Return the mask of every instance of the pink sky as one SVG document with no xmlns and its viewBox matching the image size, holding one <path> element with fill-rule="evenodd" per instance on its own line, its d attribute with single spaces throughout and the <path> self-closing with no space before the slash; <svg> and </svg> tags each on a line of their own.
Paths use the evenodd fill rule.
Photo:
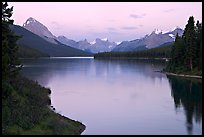
<svg viewBox="0 0 204 137">
<path fill-rule="evenodd" d="M 56 36 L 63 35 L 70 39 L 78 41 L 86 38 L 90 42 L 97 38 L 107 38 L 111 41 L 115 41 L 115 42 L 140 38 L 147 34 L 151 33 L 155 29 L 159 29 L 165 31 L 171 30 L 178 26 L 184 29 L 185 26 L 188 20 L 189 16 L 194 16 L 196 22 L 198 19 L 201 23 L 202 19 L 202 2 L 8 2 L 9 7 L 14 6 L 14 12 L 11 19 L 14 19 L 14 24 L 21 25 L 30 17 L 34 18 L 43 24 Z"/>
</svg>

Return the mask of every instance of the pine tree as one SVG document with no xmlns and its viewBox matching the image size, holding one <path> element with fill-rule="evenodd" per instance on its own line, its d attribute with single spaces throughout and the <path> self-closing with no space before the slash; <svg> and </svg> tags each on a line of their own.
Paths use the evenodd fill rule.
<svg viewBox="0 0 204 137">
<path fill-rule="evenodd" d="M 184 45 L 183 40 L 179 35 L 178 37 L 178 33 L 177 33 L 174 44 L 172 45 L 171 50 L 171 59 L 169 64 L 168 65 L 168 71 L 175 72 L 176 69 L 179 68 L 183 67 L 184 65 Z"/>
<path fill-rule="evenodd" d="M 198 66 L 199 70 L 200 69 L 202 68 L 201 64 L 202 64 L 201 60 L 202 62 L 202 24 L 197 21 L 195 29 L 196 35 L 196 53 L 197 57 L 196 55 L 196 61 L 195 65 Z"/>
<path fill-rule="evenodd" d="M 183 50 L 184 52 L 184 47 L 182 38 L 178 36 L 178 33 L 177 33 L 174 45 L 174 51 L 171 52 L 174 52 L 173 55 L 172 59 L 173 57 L 176 65 L 177 66 L 183 66 L 184 62 L 183 64 L 184 60 L 184 54 Z"/>
<path fill-rule="evenodd" d="M 188 67 L 191 71 L 192 70 L 194 66 L 192 65 L 195 64 L 196 56 L 196 36 L 194 22 L 194 18 L 195 17 L 191 16 L 188 21 L 188 23 L 185 28 L 184 32 L 183 37 L 185 48 L 185 62 L 187 66 L 187 69 Z"/>
<path fill-rule="evenodd" d="M 10 28 L 10 25 L 13 25 L 13 20 L 10 19 L 10 18 L 12 15 L 13 7 L 9 8 L 6 6 L 8 6 L 7 2 L 3 3 L 2 1 L 2 79 L 4 80 L 10 78 L 14 76 L 18 73 L 19 68 L 16 66 L 20 65 L 19 61 L 17 57 L 17 54 L 18 46 L 16 43 L 19 37 L 12 32 Z"/>
</svg>

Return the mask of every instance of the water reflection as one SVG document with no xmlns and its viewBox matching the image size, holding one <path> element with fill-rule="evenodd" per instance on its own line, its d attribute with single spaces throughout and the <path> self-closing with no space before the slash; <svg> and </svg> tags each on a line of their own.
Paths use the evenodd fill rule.
<svg viewBox="0 0 204 137">
<path fill-rule="evenodd" d="M 90 66 L 91 61 L 89 61 L 94 59 L 81 59 L 63 58 L 41 58 L 39 59 L 21 59 L 22 64 L 24 65 L 23 69 L 21 73 L 25 76 L 33 80 L 34 80 L 38 81 L 41 85 L 45 86 L 49 84 L 49 81 L 58 75 L 59 75 L 62 77 L 66 76 L 67 70 L 72 70 L 70 73 L 78 73 L 74 70 L 79 70 L 84 72 L 85 75 L 90 69 L 91 65 Z"/>
<path fill-rule="evenodd" d="M 175 109 L 177 110 L 182 107 L 184 108 L 186 119 L 186 126 L 188 133 L 188 134 L 192 134 L 193 126 L 193 120 L 197 123 L 201 124 L 200 123 L 202 119 L 202 82 L 201 80 L 189 79 L 184 79 L 179 77 L 171 76 L 167 76 L 168 79 L 171 86 L 171 94 L 174 100 L 175 105 Z"/>
<path fill-rule="evenodd" d="M 120 60 L 116 59 L 112 60 L 100 60 L 88 59 L 56 58 L 53 59 L 49 58 L 46 58 L 42 59 L 22 59 L 22 60 L 24 67 L 22 74 L 31 79 L 33 79 L 37 81 L 41 84 L 43 85 L 47 85 L 49 83 L 50 79 L 54 78 L 57 74 L 63 77 L 69 73 L 69 75 L 74 75 L 74 73 L 79 73 L 82 75 L 89 76 L 106 77 L 106 79 L 111 78 L 111 77 L 115 79 L 116 79 L 122 75 L 132 75 L 132 73 L 136 73 L 139 75 L 143 75 L 148 78 L 150 78 L 154 83 L 157 78 L 161 80 L 167 76 L 165 75 L 155 71 L 160 70 L 164 67 L 165 63 L 165 62 L 150 60 L 137 60 L 133 59 L 125 60 Z"/>
<path fill-rule="evenodd" d="M 160 60 L 145 60 L 137 59 L 139 60 L 133 59 L 112 59 L 103 60 L 105 59 L 99 60 L 101 59 L 95 59 L 94 61 L 96 68 L 97 73 L 98 75 L 102 75 L 102 73 L 105 73 L 105 75 L 110 76 L 117 76 L 117 74 L 123 74 L 127 75 L 129 74 L 136 73 L 140 75 L 142 75 L 149 78 L 153 81 L 158 78 L 159 80 L 167 76 L 165 75 L 160 73 L 154 72 L 160 70 L 165 67 L 165 62 Z"/>
<path fill-rule="evenodd" d="M 106 60 L 84 59 L 72 59 L 68 58 L 48 59 L 26 59 L 22 61 L 25 66 L 22 70 L 23 75 L 31 79 L 36 80 L 42 85 L 50 88 L 52 92 L 51 97 L 52 103 L 56 110 L 62 114 L 73 119 L 81 121 L 88 127 L 83 134 L 192 134 L 202 134 L 202 124 L 198 123 L 202 121 L 202 102 L 201 83 L 168 76 L 168 77 L 164 74 L 155 71 L 160 70 L 165 66 L 165 62 L 145 60 Z M 185 120 L 188 125 L 185 125 Z"/>
</svg>

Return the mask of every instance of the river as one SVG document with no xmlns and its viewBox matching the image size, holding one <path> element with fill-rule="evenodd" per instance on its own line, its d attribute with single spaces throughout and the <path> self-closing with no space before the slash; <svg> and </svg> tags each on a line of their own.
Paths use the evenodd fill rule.
<svg viewBox="0 0 204 137">
<path fill-rule="evenodd" d="M 159 72 L 154 72 L 162 69 L 165 64 L 161 62 L 146 61 L 129 59 L 117 60 L 118 59 L 108 60 L 99 60 L 91 58 L 43 58 L 39 59 L 21 59 L 21 61 L 24 66 L 21 72 L 27 78 L 37 81 L 43 86 L 50 88 L 52 92 L 50 97 L 51 97 L 52 104 L 58 113 L 70 118 L 81 122 L 86 125 L 86 129 L 81 135 L 162 135 L 175 135 L 202 134 L 202 84 L 201 80 L 192 79 L 188 79 L 172 76 L 167 76 Z"/>
</svg>

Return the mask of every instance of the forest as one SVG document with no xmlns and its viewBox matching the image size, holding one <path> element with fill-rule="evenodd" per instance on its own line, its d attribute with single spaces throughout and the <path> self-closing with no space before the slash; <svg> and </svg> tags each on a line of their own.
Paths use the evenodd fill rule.
<svg viewBox="0 0 204 137">
<path fill-rule="evenodd" d="M 181 73 L 184 74 L 198 75 L 202 75 L 202 22 L 201 24 L 198 20 L 195 25 L 194 17 L 192 15 L 191 18 L 190 16 L 187 24 L 186 24 L 184 32 L 182 36 L 183 37 L 176 36 L 175 43 L 172 45 L 171 50 L 170 62 L 168 63 L 166 69 L 165 67 L 164 71 L 171 72 L 179 74 Z"/>
</svg>

